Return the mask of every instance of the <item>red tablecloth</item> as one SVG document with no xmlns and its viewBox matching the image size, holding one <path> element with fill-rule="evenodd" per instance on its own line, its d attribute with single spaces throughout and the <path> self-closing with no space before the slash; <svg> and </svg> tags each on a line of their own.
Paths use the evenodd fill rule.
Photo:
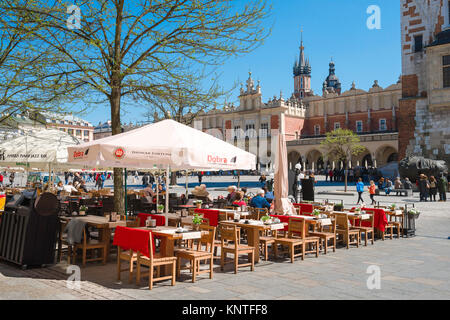
<svg viewBox="0 0 450 320">
<path fill-rule="evenodd" d="M 281 222 L 282 223 L 289 223 L 290 216 L 280 215 L 269 215 L 273 218 L 278 218 Z M 287 224 L 283 230 L 285 231 L 288 231 L 288 226 Z"/>
<path fill-rule="evenodd" d="M 153 248 L 155 248 L 155 243 L 152 234 L 151 230 L 144 230 L 124 227 L 118 226 L 115 231 L 115 233 L 113 241 L 113 245 L 119 246 L 124 250 L 131 250 L 135 252 L 139 251 L 141 253 L 147 257 L 151 256 L 150 255 L 149 248 L 149 242 L 152 237 Z M 152 251 L 155 252 L 155 249 Z"/>
<path fill-rule="evenodd" d="M 202 209 L 195 209 L 195 213 L 202 214 L 205 218 L 209 219 L 209 222 L 210 226 L 216 227 L 218 226 L 220 210 Z"/>
<path fill-rule="evenodd" d="M 156 226 L 165 226 L 165 216 L 163 215 L 151 214 L 143 213 L 139 213 L 138 216 L 139 222 L 139 226 L 141 227 L 145 227 L 147 218 L 150 217 L 154 220 L 156 220 Z"/>
<path fill-rule="evenodd" d="M 382 232 L 385 232 L 385 228 L 388 223 L 388 220 L 384 209 L 376 208 L 362 208 L 361 210 L 366 212 L 370 214 L 375 214 L 374 219 L 374 227 Z M 371 223 L 367 221 L 361 221 L 361 226 L 370 227 Z M 356 210 L 352 207 L 352 211 Z"/>
<path fill-rule="evenodd" d="M 313 205 L 311 204 L 305 204 L 303 203 L 297 204 L 295 202 L 294 207 L 299 207 L 300 209 L 300 214 L 305 214 L 314 212 L 313 211 Z"/>
</svg>

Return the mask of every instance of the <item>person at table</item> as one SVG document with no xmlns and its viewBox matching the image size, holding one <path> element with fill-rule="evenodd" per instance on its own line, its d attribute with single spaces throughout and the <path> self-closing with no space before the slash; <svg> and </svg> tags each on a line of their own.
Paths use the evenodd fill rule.
<svg viewBox="0 0 450 320">
<path fill-rule="evenodd" d="M 229 195 L 228 193 L 226 200 L 227 200 L 227 205 L 232 205 L 232 204 L 236 199 L 236 195 L 237 187 L 235 186 L 230 186 L 229 185 L 228 190 Z"/>
<path fill-rule="evenodd" d="M 205 184 L 201 184 L 200 186 L 196 186 L 192 192 L 191 193 L 199 200 L 203 200 L 207 203 L 212 203 L 213 201 L 211 197 L 210 196 L 209 192 L 208 192 Z"/>
<path fill-rule="evenodd" d="M 78 189 L 82 191 L 83 192 L 87 193 L 89 192 L 86 186 L 86 182 L 83 180 L 81 180 L 79 184 Z"/>
<path fill-rule="evenodd" d="M 247 205 L 245 201 L 243 200 L 244 196 L 244 193 L 242 192 L 236 192 L 236 200 L 234 201 L 232 205 L 235 206 L 241 207 L 245 207 Z"/>
<path fill-rule="evenodd" d="M 264 196 L 265 196 L 265 193 L 263 189 L 259 190 L 256 196 L 252 198 L 251 203 L 250 201 L 250 206 L 254 208 L 265 208 L 270 209 L 271 206 Z"/>
<path fill-rule="evenodd" d="M 268 191 L 268 189 L 266 188 L 262 188 L 262 189 L 265 193 L 265 198 L 271 205 L 274 199 L 274 192 L 272 191 Z"/>
<path fill-rule="evenodd" d="M 152 198 L 155 196 L 155 193 L 152 188 L 150 184 L 147 184 L 143 190 L 145 196 L 148 196 Z"/>
<path fill-rule="evenodd" d="M 56 188 L 57 190 L 57 191 L 58 196 L 60 192 L 64 190 L 64 186 L 62 181 L 59 181 Z"/>
<path fill-rule="evenodd" d="M 69 182 L 68 184 L 63 187 L 65 192 L 66 192 L 70 193 L 74 191 L 74 192 L 78 192 L 78 190 L 73 186 L 72 182 Z"/>
<path fill-rule="evenodd" d="M 383 177 L 382 176 L 378 182 L 378 189 L 380 190 L 384 190 L 385 182 Z"/>
</svg>

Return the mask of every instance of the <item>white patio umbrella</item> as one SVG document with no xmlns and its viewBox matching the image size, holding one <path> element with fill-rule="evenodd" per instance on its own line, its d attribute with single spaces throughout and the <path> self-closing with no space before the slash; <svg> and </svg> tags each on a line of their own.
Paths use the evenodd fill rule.
<svg viewBox="0 0 450 320">
<path fill-rule="evenodd" d="M 131 131 L 97 140 L 77 146 L 69 147 L 69 163 L 80 164 L 98 167 L 132 168 L 137 169 L 165 169 L 168 173 L 170 169 L 179 170 L 254 170 L 256 166 L 256 156 L 210 135 L 172 120 L 166 120 L 142 127 Z M 166 183 L 166 215 L 168 212 L 168 183 Z"/>
</svg>

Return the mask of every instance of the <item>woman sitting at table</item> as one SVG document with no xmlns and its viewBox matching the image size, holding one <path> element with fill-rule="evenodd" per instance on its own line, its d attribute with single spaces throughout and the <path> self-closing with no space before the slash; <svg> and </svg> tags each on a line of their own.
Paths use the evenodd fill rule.
<svg viewBox="0 0 450 320">
<path fill-rule="evenodd" d="M 145 189 L 144 187 L 143 191 L 145 195 L 145 196 L 149 196 L 153 198 L 155 195 L 155 194 L 150 184 L 146 184 Z"/>
<path fill-rule="evenodd" d="M 236 197 L 235 201 L 231 204 L 234 206 L 242 207 L 247 205 L 247 203 L 243 200 L 244 194 L 243 192 L 236 192 Z"/>
<path fill-rule="evenodd" d="M 71 191 L 78 192 L 78 191 L 72 184 L 72 182 L 69 182 L 68 184 L 63 187 L 64 191 L 68 192 L 69 193 L 73 192 Z"/>
<path fill-rule="evenodd" d="M 207 185 L 203 184 L 199 186 L 196 186 L 192 192 L 192 196 L 193 194 L 197 199 L 201 200 L 205 200 L 205 202 L 210 203 L 214 202 L 213 201 L 210 196 L 208 190 L 207 192 L 206 186 Z"/>
</svg>

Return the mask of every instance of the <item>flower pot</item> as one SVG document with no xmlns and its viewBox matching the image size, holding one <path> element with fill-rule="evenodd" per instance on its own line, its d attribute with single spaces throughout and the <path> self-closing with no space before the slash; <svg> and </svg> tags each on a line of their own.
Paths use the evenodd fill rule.
<svg viewBox="0 0 450 320">
<path fill-rule="evenodd" d="M 193 225 L 193 230 L 195 231 L 199 231 L 199 229 L 200 225 L 196 224 Z"/>
<path fill-rule="evenodd" d="M 408 213 L 409 218 L 412 219 L 416 219 L 417 221 L 418 217 L 419 219 L 420 213 L 416 214 L 412 214 Z"/>
<path fill-rule="evenodd" d="M 196 206 L 199 210 L 200 209 L 202 208 L 202 204 L 201 203 L 197 203 Z"/>
<path fill-rule="evenodd" d="M 84 211 L 80 211 L 79 214 L 81 216 L 85 216 L 86 214 L 86 212 Z"/>
</svg>

